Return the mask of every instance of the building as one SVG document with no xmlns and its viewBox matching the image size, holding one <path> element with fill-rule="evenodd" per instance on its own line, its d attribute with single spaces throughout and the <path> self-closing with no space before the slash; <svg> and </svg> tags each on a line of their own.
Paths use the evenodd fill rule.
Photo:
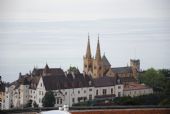
<svg viewBox="0 0 170 114">
<path fill-rule="evenodd" d="M 71 106 L 76 103 L 83 102 L 88 100 L 92 100 L 96 98 L 103 98 L 111 96 L 114 97 L 123 96 L 123 85 L 120 80 L 119 78 L 113 77 L 104 76 L 96 79 L 92 78 L 92 76 L 84 73 L 66 73 L 60 68 L 51 68 L 50 69 L 47 63 L 44 69 L 40 69 L 34 68 L 33 72 L 30 74 L 22 75 L 20 72 L 18 80 L 17 80 L 9 85 L 11 86 L 6 87 L 6 109 L 15 108 L 24 108 L 30 99 L 32 102 L 32 107 L 34 103 L 38 104 L 39 107 L 42 107 L 42 100 L 44 96 L 47 91 L 53 91 L 54 94 L 56 99 L 56 102 L 55 107 L 62 106 L 67 103 L 70 107 Z M 48 74 L 47 72 L 43 72 L 47 70 L 48 67 Z"/>
<path fill-rule="evenodd" d="M 100 44 L 99 40 L 99 36 L 98 39 L 96 51 L 96 54 L 94 58 L 93 58 L 91 54 L 90 41 L 89 37 L 88 35 L 88 40 L 86 53 L 84 57 L 83 56 L 84 60 L 84 64 L 83 71 L 87 74 L 93 75 L 92 76 L 93 78 L 97 78 L 101 77 L 105 75 L 113 77 L 117 76 L 122 77 L 134 77 L 136 79 L 138 75 L 138 73 L 140 70 L 140 62 L 139 58 L 138 60 L 132 59 L 130 61 L 130 66 L 122 67 L 117 67 L 111 68 L 111 64 L 109 62 L 106 56 L 105 57 L 105 53 L 101 58 Z"/>
<path fill-rule="evenodd" d="M 46 92 L 53 91 L 54 95 L 56 99 L 55 107 L 62 106 L 67 103 L 70 108 L 73 104 L 90 100 L 99 99 L 111 98 L 112 99 L 116 97 L 129 96 L 136 96 L 148 94 L 153 93 L 153 89 L 138 83 L 136 79 L 138 74 L 140 70 L 140 60 L 130 60 L 130 66 L 122 67 L 116 67 L 112 68 L 106 56 L 104 55 L 101 57 L 99 36 L 98 39 L 96 53 L 95 57 L 92 57 L 91 53 L 90 42 L 89 35 L 88 40 L 86 53 L 82 60 L 84 61 L 83 68 L 83 73 L 80 73 L 78 69 L 74 69 L 67 71 L 69 72 L 65 72 L 60 68 L 50 68 L 47 63 L 44 68 L 34 68 L 33 71 L 27 74 L 23 75 L 19 72 L 19 78 L 15 81 L 6 86 L 4 90 L 6 95 L 0 98 L 5 98 L 5 109 L 18 108 L 24 108 L 28 102 L 32 101 L 32 108 L 35 104 L 42 108 L 42 100 Z"/>
<path fill-rule="evenodd" d="M 5 88 L 6 84 L 1 80 L 1 75 L 0 77 L 0 110 L 3 110 L 5 107 Z"/>
<path fill-rule="evenodd" d="M 123 95 L 125 96 L 129 96 L 133 97 L 142 95 L 151 94 L 153 93 L 153 89 L 143 84 L 133 83 L 129 83 L 124 86 Z"/>
</svg>

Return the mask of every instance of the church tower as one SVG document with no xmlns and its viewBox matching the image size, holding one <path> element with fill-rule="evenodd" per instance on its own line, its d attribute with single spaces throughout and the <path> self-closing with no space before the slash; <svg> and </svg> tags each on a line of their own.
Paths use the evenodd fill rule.
<svg viewBox="0 0 170 114">
<path fill-rule="evenodd" d="M 97 46 L 96 53 L 95 57 L 93 61 L 93 78 L 97 78 L 103 76 L 103 70 L 102 65 L 103 67 L 102 62 L 101 54 L 100 49 L 99 35 L 98 37 L 98 41 Z"/>
<path fill-rule="evenodd" d="M 87 74 L 92 73 L 93 68 L 92 70 L 93 66 L 93 60 L 91 56 L 91 52 L 90 43 L 90 37 L 88 34 L 88 40 L 87 47 L 86 54 L 83 58 L 84 62 L 84 69 L 83 67 L 84 70 L 83 71 Z"/>
</svg>

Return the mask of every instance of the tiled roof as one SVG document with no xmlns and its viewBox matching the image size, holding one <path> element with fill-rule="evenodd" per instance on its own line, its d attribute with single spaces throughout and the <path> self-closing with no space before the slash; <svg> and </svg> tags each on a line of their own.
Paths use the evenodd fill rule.
<svg viewBox="0 0 170 114">
<path fill-rule="evenodd" d="M 82 74 L 74 74 L 76 75 L 69 74 L 65 75 L 67 76 L 63 75 L 58 75 L 48 76 L 44 76 L 42 77 L 46 90 L 50 90 L 65 89 L 74 88 L 87 87 L 92 85 L 89 85 L 90 77 L 86 75 L 85 76 Z"/>
<path fill-rule="evenodd" d="M 122 81 L 118 82 L 118 78 L 117 77 L 113 77 L 103 76 L 104 77 L 100 77 L 96 79 L 94 79 L 94 86 L 97 87 L 102 87 L 113 86 L 117 84 L 118 83 L 122 83 L 120 82 Z"/>
<path fill-rule="evenodd" d="M 134 90 L 147 89 L 151 89 L 151 88 L 143 84 L 134 83 L 130 83 L 124 86 L 124 91 Z"/>
<path fill-rule="evenodd" d="M 111 65 L 105 55 L 103 55 L 102 59 L 104 67 L 105 66 L 111 66 Z"/>
<path fill-rule="evenodd" d="M 44 85 L 46 90 L 51 90 L 62 89 L 69 88 L 70 87 L 67 79 L 64 75 L 59 75 L 57 76 L 44 76 L 42 77 Z"/>
<path fill-rule="evenodd" d="M 114 67 L 116 68 L 111 68 L 112 72 L 119 73 L 132 72 L 132 68 L 130 67 Z"/>
<path fill-rule="evenodd" d="M 133 77 L 120 77 L 120 78 L 122 82 L 123 83 L 129 82 L 127 83 L 132 82 L 137 82 L 137 80 Z"/>
</svg>

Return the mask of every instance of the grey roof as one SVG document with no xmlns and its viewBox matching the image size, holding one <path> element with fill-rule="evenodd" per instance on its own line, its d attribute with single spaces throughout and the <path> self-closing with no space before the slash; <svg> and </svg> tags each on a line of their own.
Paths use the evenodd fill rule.
<svg viewBox="0 0 170 114">
<path fill-rule="evenodd" d="M 116 68 L 111 68 L 112 72 L 119 73 L 132 72 L 132 68 L 130 67 L 114 67 Z"/>
<path fill-rule="evenodd" d="M 67 74 L 67 76 L 63 75 L 58 75 L 48 76 L 44 76 L 42 77 L 46 90 L 52 90 L 65 89 L 74 88 L 87 87 L 92 85 L 89 85 L 89 81 L 91 81 L 91 80 L 90 76 L 85 75 L 81 74 L 75 74 L 74 76 L 71 74 Z"/>
<path fill-rule="evenodd" d="M 104 67 L 105 66 L 111 66 L 111 65 L 105 55 L 103 55 L 102 59 Z"/>
<path fill-rule="evenodd" d="M 40 69 L 34 68 L 32 74 L 32 75 L 37 76 L 41 76 L 45 70 L 46 73 L 50 73 L 50 75 L 64 75 L 64 71 L 60 68 L 50 68 L 46 65 L 44 69 Z"/>
<path fill-rule="evenodd" d="M 120 77 L 120 78 L 122 82 L 122 83 L 126 83 L 129 82 L 127 83 L 132 82 L 137 82 L 137 80 L 133 77 Z"/>
<path fill-rule="evenodd" d="M 0 92 L 5 92 L 5 83 L 1 81 L 0 82 Z"/>
<path fill-rule="evenodd" d="M 59 75 L 57 76 L 46 76 L 42 77 L 44 85 L 46 90 L 51 90 L 62 89 L 69 88 L 70 87 L 67 79 L 64 75 Z"/>
<path fill-rule="evenodd" d="M 120 82 L 122 81 L 118 82 L 119 78 L 118 77 L 114 77 L 105 76 L 101 77 L 100 77 L 96 79 L 94 79 L 94 86 L 97 87 L 102 87 L 113 86 L 119 83 L 122 83 Z"/>
</svg>

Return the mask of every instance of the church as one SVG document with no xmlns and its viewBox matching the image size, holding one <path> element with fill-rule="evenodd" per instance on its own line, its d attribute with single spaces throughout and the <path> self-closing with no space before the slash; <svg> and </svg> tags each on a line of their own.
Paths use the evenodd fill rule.
<svg viewBox="0 0 170 114">
<path fill-rule="evenodd" d="M 116 97 L 131 96 L 131 97 L 149 94 L 153 93 L 153 89 L 143 84 L 139 84 L 137 81 L 138 74 L 140 71 L 140 60 L 130 60 L 130 66 L 120 67 L 112 67 L 105 55 L 101 57 L 100 44 L 99 37 L 98 37 L 96 53 L 95 57 L 93 58 L 91 53 L 90 40 L 89 35 L 88 37 L 87 48 L 85 56 L 83 58 L 84 63 L 83 66 L 83 72 L 81 73 L 78 69 L 75 71 L 69 70 L 71 71 L 65 71 L 60 68 L 50 68 L 47 63 L 44 68 L 35 68 L 29 73 L 25 74 L 19 73 L 19 78 L 15 81 L 6 86 L 4 91 L 4 95 L 5 100 L 3 109 L 20 108 L 24 108 L 27 104 L 27 103 L 31 102 L 31 107 L 43 107 L 43 103 L 42 100 L 45 95 L 47 91 L 52 91 L 54 96 L 56 100 L 55 107 L 62 106 L 66 104 L 70 107 L 77 103 L 90 101 L 92 100 L 113 99 Z"/>
<path fill-rule="evenodd" d="M 89 35 L 88 37 L 87 48 L 85 56 L 83 57 L 84 63 L 83 69 L 84 73 L 88 75 L 92 75 L 92 76 L 94 79 L 105 76 L 116 77 L 114 76 L 125 77 L 129 77 L 137 79 L 138 73 L 140 70 L 140 60 L 138 59 L 131 59 L 130 62 L 130 66 L 120 67 L 116 67 L 112 68 L 110 63 L 105 55 L 105 54 L 101 57 L 100 45 L 99 36 L 98 37 L 96 52 L 95 56 L 93 59 L 91 52 L 90 39 Z"/>
</svg>

